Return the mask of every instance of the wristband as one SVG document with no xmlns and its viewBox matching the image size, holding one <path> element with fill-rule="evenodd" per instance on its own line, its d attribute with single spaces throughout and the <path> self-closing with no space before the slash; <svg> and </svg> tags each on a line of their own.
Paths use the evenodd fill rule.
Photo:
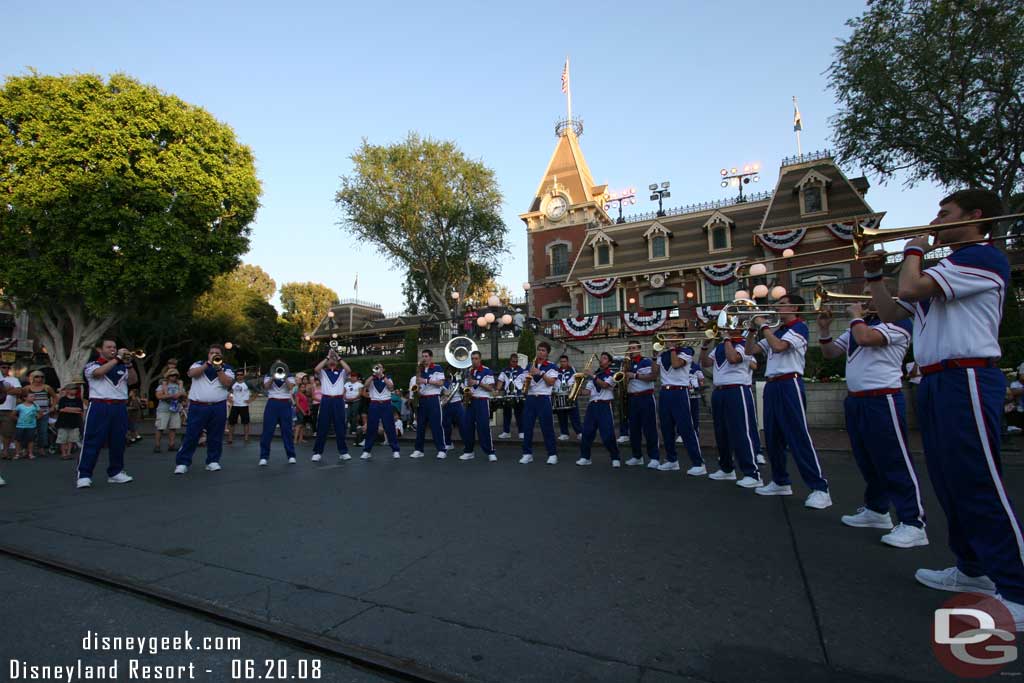
<svg viewBox="0 0 1024 683">
<path fill-rule="evenodd" d="M 830 336 L 826 337 L 820 337 L 819 340 L 819 345 L 825 345 L 832 342 L 833 338 Z"/>
<path fill-rule="evenodd" d="M 920 247 L 914 246 L 910 246 L 905 248 L 903 253 L 905 257 L 915 255 L 923 258 L 924 254 L 924 250 Z"/>
<path fill-rule="evenodd" d="M 852 329 L 855 325 L 860 324 L 866 324 L 865 320 L 861 318 L 856 318 L 850 321 L 850 328 Z"/>
<path fill-rule="evenodd" d="M 864 271 L 864 277 L 867 282 L 872 282 L 881 280 L 883 277 L 883 273 L 882 269 L 877 271 Z"/>
</svg>

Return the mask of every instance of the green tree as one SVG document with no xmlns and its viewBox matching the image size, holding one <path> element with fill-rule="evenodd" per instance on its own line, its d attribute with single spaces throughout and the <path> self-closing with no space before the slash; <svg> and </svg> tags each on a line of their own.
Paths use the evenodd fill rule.
<svg viewBox="0 0 1024 683">
<path fill-rule="evenodd" d="M 259 266 L 243 263 L 231 272 L 232 282 L 238 286 L 245 288 L 255 293 L 265 301 L 270 301 L 277 289 L 276 283 L 272 277 Z"/>
<path fill-rule="evenodd" d="M 375 245 L 394 264 L 408 271 L 414 295 L 407 294 L 407 305 L 411 310 L 424 301 L 428 309 L 447 317 L 452 316 L 450 292 L 455 289 L 463 296 L 474 281 L 474 269 L 483 269 L 485 279 L 498 272 L 501 255 L 507 251 L 505 241 L 507 229 L 500 216 L 502 198 L 493 171 L 480 162 L 468 159 L 453 142 L 424 139 L 412 132 L 403 143 L 385 146 L 371 145 L 365 140 L 352 157 L 354 173 L 343 178 L 335 200 L 344 213 L 343 227 L 357 239 Z"/>
<path fill-rule="evenodd" d="M 276 288 L 274 281 L 257 266 L 244 265 L 215 277 L 209 289 L 197 298 L 192 312 L 193 336 L 205 342 L 228 341 L 238 345 L 243 355 L 246 349 L 254 350 L 264 346 L 279 346 L 280 323 L 277 311 L 267 300 Z M 301 339 L 301 333 L 295 337 Z"/>
<path fill-rule="evenodd" d="M 837 156 L 844 163 L 858 163 L 885 178 L 906 170 L 908 186 L 931 180 L 947 188 L 974 187 L 996 191 L 1012 211 L 1019 211 L 1024 204 L 1015 196 L 1024 186 L 1024 54 L 1024 5 L 1017 0 L 872 0 L 864 14 L 847 22 L 853 34 L 839 44 L 827 74 L 841 109 L 831 120 Z"/>
<path fill-rule="evenodd" d="M 525 354 L 531 363 L 536 355 L 536 344 L 535 335 L 532 329 L 525 327 L 520 336 L 516 352 Z"/>
<path fill-rule="evenodd" d="M 339 298 L 334 290 L 320 283 L 310 282 L 302 283 L 287 283 L 282 286 L 280 292 L 281 304 L 284 310 L 284 317 L 299 328 L 302 333 L 311 333 L 324 318 L 332 307 L 338 304 Z"/>
<path fill-rule="evenodd" d="M 38 334 L 62 383 L 77 376 L 98 339 L 135 309 L 153 310 L 172 301 L 188 300 L 206 289 L 215 275 L 234 267 L 248 246 L 249 227 L 257 209 L 260 190 L 251 149 L 238 143 L 232 130 L 204 110 L 119 73 L 106 80 L 97 75 L 45 76 L 34 73 L 8 78 L 0 92 L 0 190 L 6 208 L 0 212 L 0 241 L 6 249 L 0 272 L 3 288 L 36 317 Z"/>
</svg>

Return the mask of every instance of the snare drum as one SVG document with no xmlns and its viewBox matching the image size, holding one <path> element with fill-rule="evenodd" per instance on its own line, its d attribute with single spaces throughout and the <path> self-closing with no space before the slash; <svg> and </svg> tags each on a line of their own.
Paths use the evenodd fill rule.
<svg viewBox="0 0 1024 683">
<path fill-rule="evenodd" d="M 552 392 L 552 408 L 554 412 L 563 411 L 567 411 L 572 409 L 572 405 L 569 399 L 569 395 L 568 391 Z"/>
</svg>

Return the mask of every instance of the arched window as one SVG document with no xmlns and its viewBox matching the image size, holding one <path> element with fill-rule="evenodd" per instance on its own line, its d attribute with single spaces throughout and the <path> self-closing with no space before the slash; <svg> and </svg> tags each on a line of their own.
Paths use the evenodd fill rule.
<svg viewBox="0 0 1024 683">
<path fill-rule="evenodd" d="M 569 244 L 562 242 L 556 242 L 547 247 L 549 258 L 549 276 L 563 276 L 568 274 L 569 270 Z"/>
</svg>

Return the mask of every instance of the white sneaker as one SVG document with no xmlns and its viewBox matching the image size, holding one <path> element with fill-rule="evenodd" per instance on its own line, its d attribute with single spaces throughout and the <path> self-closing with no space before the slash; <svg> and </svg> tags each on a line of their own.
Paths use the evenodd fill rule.
<svg viewBox="0 0 1024 683">
<path fill-rule="evenodd" d="M 705 465 L 701 465 L 697 466 L 693 466 L 687 470 L 687 475 L 696 477 L 703 476 L 707 474 L 707 470 Z M 674 469 L 679 469 L 677 462 Z"/>
<path fill-rule="evenodd" d="M 312 455 L 311 460 L 313 462 L 319 462 L 323 459 L 322 458 L 321 454 L 317 453 L 316 453 Z"/>
<path fill-rule="evenodd" d="M 880 540 L 884 543 L 891 546 L 901 548 L 908 548 L 928 545 L 929 541 L 925 529 L 909 525 L 898 523 L 891 532 L 882 536 Z"/>
<path fill-rule="evenodd" d="M 496 437 L 499 439 L 508 439 L 511 437 L 510 433 L 506 432 L 502 432 Z"/>
<path fill-rule="evenodd" d="M 351 455 L 350 454 L 346 452 L 346 453 L 339 454 L 339 458 L 338 456 L 339 461 L 347 461 L 351 459 Z"/>
<path fill-rule="evenodd" d="M 80 489 L 83 488 L 87 488 L 91 487 L 92 483 L 91 478 L 85 477 L 78 478 L 76 483 L 76 487 Z"/>
<path fill-rule="evenodd" d="M 748 476 L 744 476 L 743 478 L 736 482 L 736 485 L 741 487 L 748 488 L 757 488 L 763 486 L 763 483 L 759 476 L 756 478 Z"/>
<path fill-rule="evenodd" d="M 488 454 L 488 458 L 489 462 L 495 462 L 499 461 L 495 453 Z"/>
<path fill-rule="evenodd" d="M 626 462 L 626 466 L 641 466 L 644 464 L 642 459 L 634 458 L 629 458 Z"/>
<path fill-rule="evenodd" d="M 590 459 L 582 458 L 582 457 L 577 460 L 575 464 L 579 466 L 588 466 L 592 464 L 592 462 Z"/>
<path fill-rule="evenodd" d="M 611 464 L 613 468 L 620 468 L 621 466 L 621 461 L 618 459 L 614 459 Z"/>
<path fill-rule="evenodd" d="M 619 436 L 616 441 L 619 444 L 623 444 L 628 442 L 630 437 L 626 436 Z"/>
<path fill-rule="evenodd" d="M 218 462 L 210 462 L 205 467 L 206 471 L 214 472 L 219 471 L 223 468 Z"/>
<path fill-rule="evenodd" d="M 832 501 L 829 492 L 815 490 L 809 494 L 804 503 L 805 507 L 816 509 L 825 509 L 832 506 Z"/>
<path fill-rule="evenodd" d="M 889 530 L 893 529 L 893 525 L 890 513 L 879 513 L 862 506 L 858 508 L 857 512 L 853 515 L 845 515 L 841 517 L 841 522 L 847 526 L 863 528 L 879 528 Z"/>
<path fill-rule="evenodd" d="M 792 495 L 792 489 L 791 485 L 779 485 L 772 481 L 765 485 L 755 489 L 755 493 L 759 495 L 773 496 L 778 495 Z"/>
<path fill-rule="evenodd" d="M 475 454 L 473 453 L 463 453 L 463 454 L 459 456 L 459 459 L 463 461 L 467 461 L 471 460 L 475 458 Z"/>
<path fill-rule="evenodd" d="M 517 434 L 519 440 L 522 440 L 524 437 L 524 433 L 521 432 Z"/>
<path fill-rule="evenodd" d="M 1021 428 L 1016 426 L 1011 425 L 1007 427 L 1007 433 L 1011 434 L 1015 433 L 1019 433 L 1023 430 Z"/>
<path fill-rule="evenodd" d="M 124 484 L 133 481 L 133 477 L 127 474 L 123 471 L 122 471 L 111 477 L 108 477 L 108 483 Z"/>
<path fill-rule="evenodd" d="M 759 464 L 766 464 L 766 460 L 764 455 L 760 453 L 759 452 L 756 456 L 756 463 Z"/>
<path fill-rule="evenodd" d="M 519 462 L 521 464 L 529 464 L 533 462 L 533 458 L 532 454 L 523 454 Z"/>
<path fill-rule="evenodd" d="M 294 457 L 289 457 L 287 461 L 289 465 L 290 464 L 296 464 L 296 458 Z"/>
<path fill-rule="evenodd" d="M 268 462 L 267 459 L 260 459 L 258 465 L 262 467 L 267 466 Z"/>
<path fill-rule="evenodd" d="M 454 449 L 454 445 L 450 443 L 449 443 L 445 445 L 445 453 Z"/>
<path fill-rule="evenodd" d="M 1024 631 L 1024 604 L 1017 603 L 1010 601 L 998 594 L 996 594 L 996 598 L 1006 607 L 1014 619 L 1016 632 Z"/>
<path fill-rule="evenodd" d="M 915 579 L 924 585 L 934 589 L 955 592 L 973 592 L 994 595 L 996 590 L 995 585 L 988 576 L 969 577 L 954 566 L 941 570 L 919 569 L 915 572 Z"/>
<path fill-rule="evenodd" d="M 372 457 L 370 453 L 365 451 L 361 454 L 360 458 L 364 460 L 368 460 Z"/>
<path fill-rule="evenodd" d="M 188 468 L 186 465 L 176 465 L 172 474 L 179 475 L 187 474 Z"/>
<path fill-rule="evenodd" d="M 410 455 L 409 457 L 415 459 L 423 458 L 425 454 L 421 451 L 417 450 L 414 450 Z"/>
<path fill-rule="evenodd" d="M 558 441 L 569 441 L 570 438 L 568 434 L 562 434 L 558 436 Z"/>
<path fill-rule="evenodd" d="M 437 453 L 437 459 L 446 459 L 447 455 L 447 453 L 443 451 Z"/>
<path fill-rule="evenodd" d="M 683 443 L 683 439 L 681 435 L 677 435 L 675 441 L 675 443 L 681 444 Z"/>
<path fill-rule="evenodd" d="M 558 456 L 556 455 L 550 455 L 547 459 L 546 464 L 551 465 L 556 465 L 558 462 Z"/>
<path fill-rule="evenodd" d="M 652 469 L 660 469 L 661 464 L 660 460 L 655 460 L 653 459 L 648 461 L 647 468 Z"/>
<path fill-rule="evenodd" d="M 678 471 L 681 469 L 678 461 L 665 461 L 660 464 L 658 469 L 661 471 Z"/>
<path fill-rule="evenodd" d="M 0 486 L 2 486 L 6 485 L 6 481 L 0 475 Z"/>
<path fill-rule="evenodd" d="M 393 459 L 400 459 L 401 455 L 399 451 L 394 451 L 393 454 Z"/>
<path fill-rule="evenodd" d="M 719 471 L 714 472 L 709 475 L 709 479 L 716 480 L 725 480 L 734 481 L 737 479 L 735 471 L 730 472 L 726 472 L 722 470 L 717 470 Z"/>
</svg>

